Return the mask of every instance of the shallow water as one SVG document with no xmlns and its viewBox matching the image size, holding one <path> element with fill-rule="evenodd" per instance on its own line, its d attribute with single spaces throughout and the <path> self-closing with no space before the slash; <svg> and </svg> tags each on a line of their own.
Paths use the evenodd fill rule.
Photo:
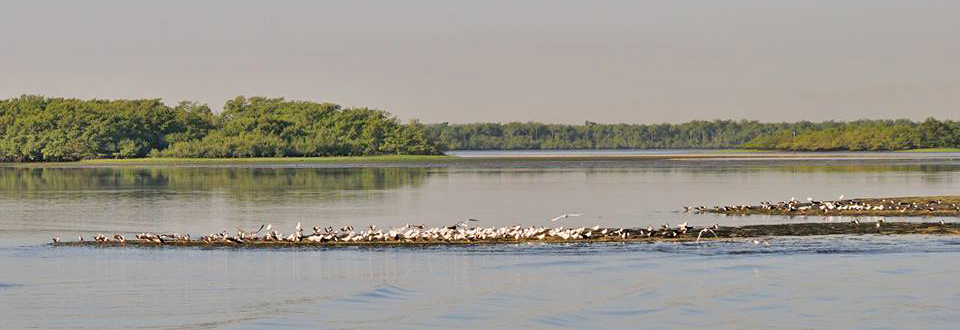
<svg viewBox="0 0 960 330">
<path fill-rule="evenodd" d="M 237 227 L 252 228 L 266 221 L 288 233 L 299 220 L 308 226 L 448 224 L 467 217 L 481 219 L 480 225 L 535 224 L 575 226 L 642 226 L 670 223 L 725 224 L 843 221 L 847 218 L 728 217 L 677 213 L 683 204 L 745 203 L 796 197 L 834 198 L 840 194 L 859 197 L 957 194 L 960 164 L 955 158 L 918 156 L 907 160 L 735 160 L 505 163 L 420 167 L 341 168 L 267 165 L 182 167 L 0 168 L 0 302 L 0 328 L 147 328 L 151 329 L 370 328 L 581 328 L 599 325 L 609 328 L 661 327 L 674 328 L 954 328 L 960 290 L 953 282 L 960 272 L 960 238 L 944 236 L 848 236 L 769 239 L 769 245 L 746 242 L 691 244 L 516 245 L 467 247 L 293 249 L 263 250 L 147 248 L 69 248 L 44 245 L 54 234 L 74 241 L 77 234 L 152 231 L 204 234 Z M 566 211 L 586 214 L 552 223 L 544 220 Z M 895 221 L 930 221 L 934 219 L 887 219 Z"/>
</svg>

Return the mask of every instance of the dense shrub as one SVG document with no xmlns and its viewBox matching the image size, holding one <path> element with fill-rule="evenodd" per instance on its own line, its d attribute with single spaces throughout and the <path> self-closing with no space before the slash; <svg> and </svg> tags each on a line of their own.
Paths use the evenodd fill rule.
<svg viewBox="0 0 960 330">
<path fill-rule="evenodd" d="M 221 114 L 214 114 L 207 106 L 191 102 L 182 102 L 174 107 L 165 106 L 159 99 L 137 100 L 87 100 L 24 96 L 0 101 L 0 161 L 69 161 L 97 158 L 134 158 L 150 156 L 187 157 L 236 157 L 315 156 L 392 154 L 437 154 L 440 148 L 425 137 L 424 127 L 418 123 L 403 124 L 386 112 L 364 108 L 344 108 L 334 104 L 284 100 L 280 98 L 239 97 L 228 102 Z"/>
</svg>

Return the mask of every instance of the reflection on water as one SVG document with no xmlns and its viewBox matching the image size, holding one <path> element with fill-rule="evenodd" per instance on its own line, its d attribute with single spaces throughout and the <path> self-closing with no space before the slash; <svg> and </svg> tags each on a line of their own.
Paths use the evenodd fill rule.
<svg viewBox="0 0 960 330">
<path fill-rule="evenodd" d="M 840 195 L 865 197 L 957 194 L 954 185 L 960 175 L 959 164 L 860 164 L 852 161 L 836 166 L 794 161 L 748 162 L 704 161 L 638 162 L 609 167 L 573 162 L 551 167 L 482 167 L 470 166 L 439 168 L 403 167 L 369 168 L 323 168 L 268 166 L 230 167 L 164 167 L 142 168 L 117 167 L 69 168 L 0 168 L 0 240 L 19 243 L 45 241 L 51 236 L 73 237 L 101 232 L 124 232 L 159 231 L 204 234 L 227 229 L 256 227 L 263 223 L 274 223 L 281 231 L 289 231 L 298 221 L 313 226 L 397 226 L 410 223 L 444 226 L 465 218 L 482 219 L 480 225 L 545 224 L 545 220 L 563 213 L 585 213 L 584 217 L 561 225 L 645 226 L 687 221 L 697 225 L 718 222 L 731 225 L 766 222 L 835 221 L 827 218 L 727 217 L 676 213 L 685 205 L 719 205 L 810 197 L 829 199 Z"/>
<path fill-rule="evenodd" d="M 61 191 L 148 187 L 152 188 L 186 190 L 218 188 L 236 189 L 239 195 L 257 192 L 252 188 L 270 190 L 281 190 L 287 187 L 296 187 L 306 189 L 339 190 L 366 190 L 389 189 L 410 185 L 415 186 L 422 184 L 425 177 L 425 170 L 420 168 L 330 168 L 320 169 L 298 168 L 200 167 L 114 168 L 0 168 L 0 193 L 21 193 L 25 191 Z"/>
<path fill-rule="evenodd" d="M 306 225 L 401 225 L 407 222 L 441 226 L 466 217 L 481 219 L 480 225 L 522 224 L 640 226 L 669 223 L 714 224 L 850 221 L 843 217 L 729 217 L 678 213 L 682 205 L 743 203 L 796 197 L 956 195 L 960 164 L 952 161 L 697 161 L 514 163 L 485 166 L 346 168 L 264 166 L 40 168 L 0 168 L 0 264 L 16 266 L 0 268 L 0 328 L 155 328 L 205 329 L 316 328 L 447 328 L 581 328 L 602 325 L 606 328 L 824 328 L 914 327 L 920 317 L 926 327 L 951 328 L 960 294 L 952 283 L 959 274 L 960 239 L 935 236 L 910 237 L 856 236 L 772 239 L 770 245 L 735 243 L 675 244 L 519 245 L 472 247 L 301 249 L 278 250 L 95 248 L 71 248 L 40 245 L 56 234 L 74 240 L 77 234 L 154 231 L 202 234 L 269 222 L 288 233 L 299 220 Z M 552 223 L 545 220 L 566 212 L 585 213 L 583 217 Z"/>
</svg>

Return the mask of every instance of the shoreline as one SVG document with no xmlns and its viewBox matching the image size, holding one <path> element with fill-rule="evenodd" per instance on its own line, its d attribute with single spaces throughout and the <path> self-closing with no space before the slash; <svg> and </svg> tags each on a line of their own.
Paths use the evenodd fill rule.
<svg viewBox="0 0 960 330">
<path fill-rule="evenodd" d="M 150 166 L 208 166 L 273 165 L 322 165 L 351 167 L 374 166 L 439 166 L 493 163 L 507 163 L 592 162 L 668 161 L 713 160 L 748 161 L 753 160 L 904 160 L 923 159 L 952 159 L 952 158 L 929 156 L 938 152 L 913 151 L 909 152 L 806 152 L 718 150 L 704 153 L 657 153 L 641 154 L 613 153 L 609 154 L 547 153 L 541 154 L 529 153 L 486 155 L 393 155 L 318 157 L 269 157 L 247 158 L 148 158 L 126 159 L 98 159 L 73 162 L 40 162 L 0 163 L 0 167 L 43 168 L 77 168 L 100 167 Z"/>
</svg>

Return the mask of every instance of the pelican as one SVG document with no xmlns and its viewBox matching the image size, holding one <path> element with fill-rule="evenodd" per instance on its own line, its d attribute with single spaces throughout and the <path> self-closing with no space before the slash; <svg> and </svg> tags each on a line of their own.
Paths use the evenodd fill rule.
<svg viewBox="0 0 960 330">
<path fill-rule="evenodd" d="M 79 235 L 78 237 L 78 241 L 81 242 L 85 241 L 84 240 L 82 235 Z"/>
<path fill-rule="evenodd" d="M 54 244 L 56 244 L 60 243 L 60 237 L 53 237 L 52 240 Z"/>
<path fill-rule="evenodd" d="M 555 221 L 566 218 L 571 217 L 578 217 L 583 215 L 584 214 L 575 213 L 573 214 L 564 214 L 556 217 L 550 220 L 551 221 Z"/>
<path fill-rule="evenodd" d="M 940 220 L 939 223 L 940 226 L 944 226 L 945 224 L 944 220 Z"/>
</svg>

